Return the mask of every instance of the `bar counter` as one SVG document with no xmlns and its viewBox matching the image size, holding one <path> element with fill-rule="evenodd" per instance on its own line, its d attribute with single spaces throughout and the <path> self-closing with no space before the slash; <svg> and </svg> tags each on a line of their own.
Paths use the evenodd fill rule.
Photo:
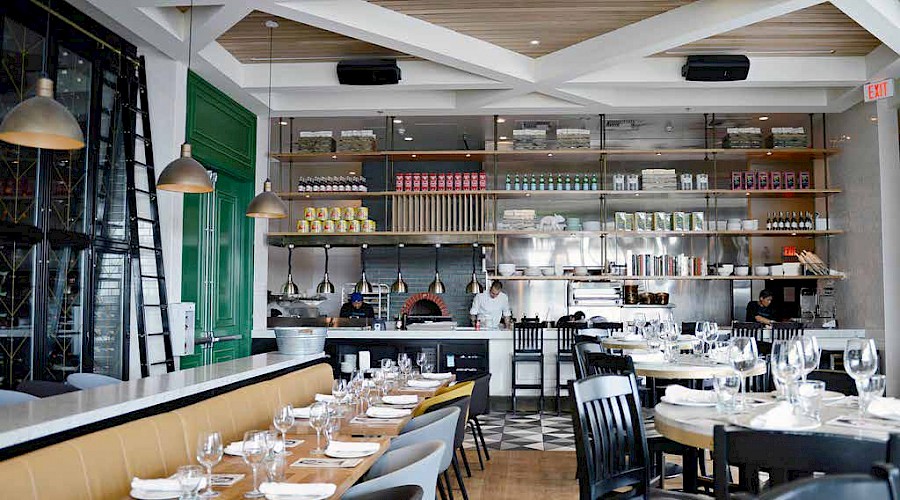
<svg viewBox="0 0 900 500">
<path fill-rule="evenodd" d="M 252 382 L 294 369 L 322 358 L 323 354 L 307 356 L 288 356 L 275 353 L 268 353 L 238 359 L 102 387 L 63 394 L 28 403 L 0 408 L 0 449 L 3 455 L 9 455 L 9 447 L 18 447 L 36 440 L 46 441 L 54 436 L 70 433 L 78 429 L 94 430 L 106 421 L 140 418 L 142 412 L 157 407 L 164 407 L 189 398 L 202 398 L 204 394 L 212 395 L 230 386 Z M 128 418 L 129 413 L 136 416 Z"/>
</svg>

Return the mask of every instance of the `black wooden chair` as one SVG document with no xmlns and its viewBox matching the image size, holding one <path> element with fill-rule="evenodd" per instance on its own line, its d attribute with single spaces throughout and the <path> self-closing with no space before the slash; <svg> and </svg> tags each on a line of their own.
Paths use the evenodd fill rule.
<svg viewBox="0 0 900 500">
<path fill-rule="evenodd" d="M 604 349 L 597 339 L 593 339 L 593 340 L 578 342 L 573 346 L 573 354 L 576 379 L 581 379 L 588 376 L 587 359 L 588 354 L 593 353 L 603 353 Z"/>
<path fill-rule="evenodd" d="M 900 459 L 900 434 L 892 434 L 887 441 L 842 435 L 814 434 L 750 430 L 738 430 L 726 431 L 725 426 L 717 425 L 714 429 L 714 487 L 716 500 L 730 499 L 732 491 L 743 491 L 758 495 L 761 489 L 758 473 L 765 471 L 769 475 L 768 486 L 775 486 L 816 473 L 835 474 L 866 473 L 874 462 L 889 462 Z M 729 466 L 737 466 L 740 472 L 738 483 L 729 485 Z"/>
<path fill-rule="evenodd" d="M 563 381 L 561 378 L 561 370 L 563 363 L 574 363 L 573 349 L 576 337 L 579 337 L 578 333 L 583 327 L 584 323 L 564 323 L 557 327 L 557 354 L 555 363 L 557 387 L 556 394 L 556 407 L 557 415 L 561 414 L 561 392 L 568 389 L 568 384 L 569 380 Z"/>
<path fill-rule="evenodd" d="M 648 449 L 639 403 L 638 386 L 634 375 L 596 375 L 573 382 L 571 389 L 577 410 L 573 415 L 577 459 L 582 468 L 579 478 L 580 500 L 593 500 L 619 494 L 624 488 L 630 488 L 629 492 L 620 494 L 624 498 L 683 499 L 697 499 L 697 496 L 678 492 L 661 490 L 650 487 L 650 473 Z"/>
<path fill-rule="evenodd" d="M 490 399 L 489 391 L 490 387 L 491 373 L 474 378 L 474 385 L 470 405 L 468 422 L 475 446 L 481 469 L 484 470 L 484 462 L 482 458 L 482 449 L 484 456 L 484 460 L 490 460 L 489 452 L 484 437 L 480 422 L 478 417 L 489 413 Z"/>
<path fill-rule="evenodd" d="M 895 466 L 887 464 L 874 464 L 870 475 L 857 474 L 841 474 L 815 478 L 804 479 L 774 488 L 759 496 L 759 500 L 876 500 L 900 500 L 900 471 Z"/>
<path fill-rule="evenodd" d="M 544 413 L 544 378 L 543 327 L 541 323 L 527 322 L 518 322 L 514 324 L 513 336 L 512 371 L 511 387 L 513 415 L 517 413 L 517 390 L 539 390 L 539 412 Z M 518 363 L 533 363 L 538 364 L 540 373 L 539 378 L 539 384 L 531 384 L 519 383 L 517 379 L 517 367 Z"/>
<path fill-rule="evenodd" d="M 596 323 L 592 323 L 592 328 L 606 330 L 611 333 L 614 332 L 624 332 L 624 324 L 621 322 L 598 322 Z"/>
<path fill-rule="evenodd" d="M 772 336 L 771 340 L 772 342 L 780 340 L 788 340 L 794 337 L 803 335 L 805 331 L 804 327 L 801 323 L 793 322 L 776 322 L 772 324 Z"/>
<path fill-rule="evenodd" d="M 857 395 L 857 391 L 855 382 L 845 371 L 817 369 L 807 375 L 807 380 L 817 380 L 825 382 L 827 390 L 838 392 L 847 395 Z"/>
</svg>

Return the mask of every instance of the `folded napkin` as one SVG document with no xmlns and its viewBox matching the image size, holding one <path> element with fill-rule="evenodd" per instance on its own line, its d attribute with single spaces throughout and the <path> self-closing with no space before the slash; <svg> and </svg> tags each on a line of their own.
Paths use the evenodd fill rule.
<svg viewBox="0 0 900 500">
<path fill-rule="evenodd" d="M 336 485 L 327 483 L 286 483 L 266 482 L 259 485 L 259 491 L 266 495 L 287 496 L 326 497 L 332 496 L 336 491 Z"/>
<path fill-rule="evenodd" d="M 410 395 L 390 395 L 382 397 L 382 402 L 386 404 L 395 405 L 409 405 L 418 403 L 418 396 L 412 394 Z"/>
<path fill-rule="evenodd" d="M 665 398 L 674 402 L 693 403 L 717 403 L 717 398 L 714 391 L 707 391 L 691 389 L 675 384 L 677 385 L 669 385 L 666 389 L 665 394 Z"/>
<path fill-rule="evenodd" d="M 408 381 L 408 386 L 415 388 L 435 388 L 441 385 L 441 381 L 429 380 L 418 380 L 415 379 Z"/>
<path fill-rule="evenodd" d="M 329 453 L 336 453 L 371 454 L 377 452 L 380 448 L 380 444 L 376 442 L 355 442 L 335 441 L 331 441 L 328 446 L 326 452 Z"/>
<path fill-rule="evenodd" d="M 650 363 L 661 362 L 665 361 L 664 353 L 660 352 L 648 352 L 644 353 L 634 353 L 630 354 L 634 362 L 639 362 Z"/>
<path fill-rule="evenodd" d="M 880 418 L 891 420 L 900 420 L 900 400 L 895 398 L 881 397 L 875 397 L 868 407 L 868 411 L 870 414 Z"/>
<path fill-rule="evenodd" d="M 367 417 L 375 418 L 392 419 L 405 417 L 411 414 L 411 410 L 407 409 L 380 407 L 376 407 L 372 406 L 366 412 Z"/>
<path fill-rule="evenodd" d="M 331 402 L 335 401 L 335 397 L 333 395 L 327 394 L 316 394 L 315 397 L 315 401 L 318 402 Z"/>
<path fill-rule="evenodd" d="M 645 340 L 642 335 L 636 334 L 628 334 L 618 338 L 617 340 L 632 342 L 642 341 Z"/>
<path fill-rule="evenodd" d="M 445 380 L 450 378 L 454 375 L 451 373 L 423 373 L 422 377 L 429 380 Z"/>
<path fill-rule="evenodd" d="M 233 442 L 228 444 L 223 450 L 225 454 L 243 456 L 243 441 Z"/>
<path fill-rule="evenodd" d="M 138 490 L 148 492 L 171 492 L 181 494 L 181 487 L 179 481 L 176 479 L 141 479 L 136 477 L 131 480 L 131 488 L 134 490 Z M 199 489 L 205 487 L 206 483 L 206 478 L 201 478 Z"/>
<path fill-rule="evenodd" d="M 296 418 L 306 419 L 310 418 L 310 407 L 301 407 L 299 408 L 293 408 L 293 416 Z"/>
<path fill-rule="evenodd" d="M 774 407 L 754 417 L 750 422 L 750 426 L 756 429 L 771 429 L 775 430 L 784 429 L 788 429 L 806 424 L 808 421 L 795 415 L 792 405 L 788 402 L 784 401 L 779 403 Z"/>
</svg>

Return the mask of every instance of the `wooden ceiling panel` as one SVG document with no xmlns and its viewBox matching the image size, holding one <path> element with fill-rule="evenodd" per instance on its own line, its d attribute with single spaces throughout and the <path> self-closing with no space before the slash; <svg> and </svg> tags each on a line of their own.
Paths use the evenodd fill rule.
<svg viewBox="0 0 900 500">
<path fill-rule="evenodd" d="M 620 28 L 692 2 L 694 0 L 495 0 L 487 2 L 478 0 L 368 0 L 372 3 L 494 44 L 531 57 L 538 57 Z M 531 40 L 539 40 L 539 45 L 531 44 Z"/>
<path fill-rule="evenodd" d="M 216 40 L 236 58 L 244 64 L 268 63 L 269 53 L 268 30 L 264 25 L 265 21 L 276 20 L 280 25 L 273 31 L 273 44 L 272 57 L 275 62 L 331 62 L 354 57 L 390 57 L 402 59 L 409 59 L 413 57 L 389 49 L 259 11 L 254 11 L 233 26 Z"/>
<path fill-rule="evenodd" d="M 782 16 L 741 28 L 682 46 L 656 55 L 662 56 L 681 55 L 690 53 L 701 54 L 736 53 L 765 56 L 864 56 L 880 44 L 879 40 L 830 3 L 824 3 Z"/>
</svg>

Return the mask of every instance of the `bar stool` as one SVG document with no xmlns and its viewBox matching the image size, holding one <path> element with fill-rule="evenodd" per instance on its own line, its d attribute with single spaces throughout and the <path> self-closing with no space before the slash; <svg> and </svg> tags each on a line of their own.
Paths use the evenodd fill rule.
<svg viewBox="0 0 900 500">
<path fill-rule="evenodd" d="M 557 386 L 556 395 L 556 403 L 557 417 L 561 412 L 561 391 L 565 389 L 568 393 L 569 380 L 563 381 L 561 378 L 561 367 L 563 363 L 574 363 L 574 359 L 572 349 L 574 346 L 576 337 L 582 328 L 580 324 L 568 323 L 564 323 L 557 327 L 557 342 L 556 375 Z"/>
<path fill-rule="evenodd" d="M 544 366 L 543 343 L 543 324 L 535 322 L 515 322 L 513 330 L 512 375 L 511 384 L 513 414 L 517 414 L 517 389 L 540 390 L 539 411 L 543 414 L 544 406 Z M 540 374 L 540 384 L 525 384 L 517 382 L 517 363 L 538 363 Z"/>
</svg>

